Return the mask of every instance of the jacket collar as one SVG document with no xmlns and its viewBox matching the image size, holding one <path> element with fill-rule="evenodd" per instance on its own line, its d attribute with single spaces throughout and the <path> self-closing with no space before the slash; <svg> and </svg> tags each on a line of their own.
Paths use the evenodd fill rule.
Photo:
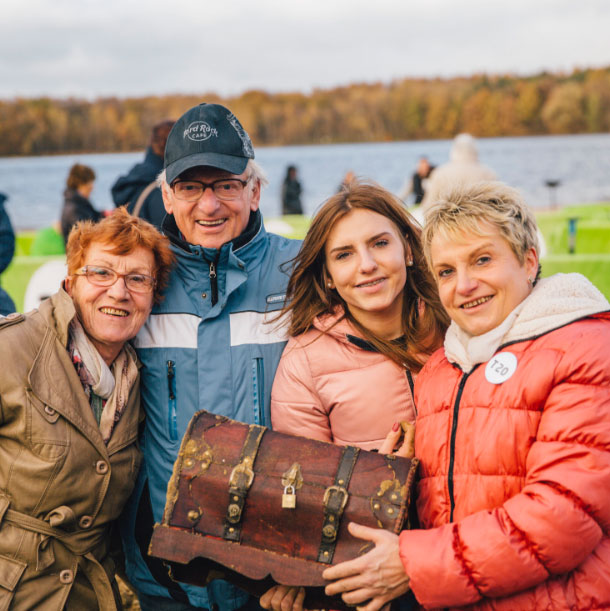
<svg viewBox="0 0 610 611">
<path fill-rule="evenodd" d="M 345 316 L 344 309 L 340 306 L 336 306 L 332 313 L 326 313 L 315 317 L 313 321 L 313 326 L 319 331 L 329 335 L 341 343 L 354 345 L 361 349 L 369 351 L 376 351 L 371 344 L 361 337 L 356 329 L 350 321 Z"/>
<path fill-rule="evenodd" d="M 42 302 L 38 310 L 40 314 L 46 322 L 48 327 L 54 328 L 59 340 L 64 347 L 67 347 L 68 340 L 69 326 L 72 320 L 76 316 L 76 312 L 72 298 L 68 295 L 64 288 L 62 283 L 60 290 L 49 299 Z"/>
</svg>

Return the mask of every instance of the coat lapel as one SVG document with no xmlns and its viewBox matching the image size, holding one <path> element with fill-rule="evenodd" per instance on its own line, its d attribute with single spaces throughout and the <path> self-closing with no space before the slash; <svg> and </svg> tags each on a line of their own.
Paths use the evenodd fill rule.
<svg viewBox="0 0 610 611">
<path fill-rule="evenodd" d="M 103 456 L 108 456 L 107 451 L 98 426 L 73 364 L 66 349 L 57 338 L 50 328 L 45 335 L 40 349 L 32 365 L 29 375 L 29 383 L 36 397 L 69 421 L 89 440 Z"/>
</svg>

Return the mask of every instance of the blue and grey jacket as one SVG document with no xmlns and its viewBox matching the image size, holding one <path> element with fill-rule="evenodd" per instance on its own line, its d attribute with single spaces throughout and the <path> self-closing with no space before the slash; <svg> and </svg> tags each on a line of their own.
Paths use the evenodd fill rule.
<svg viewBox="0 0 610 611">
<path fill-rule="evenodd" d="M 143 460 L 138 483 L 121 522 L 128 576 L 137 590 L 150 595 L 170 597 L 187 603 L 185 591 L 192 605 L 222 611 L 232 611 L 246 603 L 249 596 L 229 584 L 218 579 L 205 588 L 177 584 L 170 580 L 164 567 L 146 554 L 154 522 L 161 522 L 165 503 L 167 486 L 183 435 L 193 414 L 202 409 L 248 423 L 270 425 L 270 401 L 272 382 L 286 341 L 286 328 L 266 321 L 277 317 L 272 313 L 283 307 L 289 271 L 282 265 L 296 256 L 301 242 L 266 233 L 260 212 L 251 213 L 249 225 L 241 236 L 217 250 L 190 245 L 180 240 L 173 216 L 168 215 L 164 227 L 177 258 L 163 301 L 155 307 L 134 342 L 143 366 L 141 370 L 141 397 L 146 416 L 142 438 Z"/>
</svg>

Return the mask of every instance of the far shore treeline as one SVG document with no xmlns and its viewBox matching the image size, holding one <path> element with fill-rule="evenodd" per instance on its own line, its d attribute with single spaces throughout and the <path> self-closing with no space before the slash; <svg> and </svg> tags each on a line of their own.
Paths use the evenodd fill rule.
<svg viewBox="0 0 610 611">
<path fill-rule="evenodd" d="M 202 101 L 221 102 L 233 110 L 257 145 L 290 145 L 450 138 L 461 131 L 482 137 L 610 132 L 610 67 L 597 69 L 576 70 L 568 74 L 543 73 L 527 77 L 478 75 L 451 79 L 402 79 L 390 83 L 356 84 L 332 89 L 316 90 L 310 94 L 294 93 L 269 94 L 263 91 L 248 91 L 237 97 L 220 98 L 217 94 L 156 96 L 135 98 L 102 98 L 91 101 L 81 99 L 21 98 L 0 101 L 0 156 L 132 151 L 140 150 L 148 140 L 151 126 L 162 119 L 178 117 L 189 107 Z"/>
</svg>

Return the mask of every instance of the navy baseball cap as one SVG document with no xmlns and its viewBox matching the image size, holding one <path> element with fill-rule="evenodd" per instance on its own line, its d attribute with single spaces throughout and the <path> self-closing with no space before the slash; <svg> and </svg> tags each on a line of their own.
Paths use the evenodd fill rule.
<svg viewBox="0 0 610 611">
<path fill-rule="evenodd" d="M 254 150 L 249 136 L 233 113 L 222 105 L 203 103 L 190 109 L 177 120 L 168 137 L 165 150 L 164 161 L 167 182 L 171 184 L 181 173 L 195 166 L 210 166 L 238 175 L 243 173 L 249 159 L 254 159 Z"/>
</svg>

